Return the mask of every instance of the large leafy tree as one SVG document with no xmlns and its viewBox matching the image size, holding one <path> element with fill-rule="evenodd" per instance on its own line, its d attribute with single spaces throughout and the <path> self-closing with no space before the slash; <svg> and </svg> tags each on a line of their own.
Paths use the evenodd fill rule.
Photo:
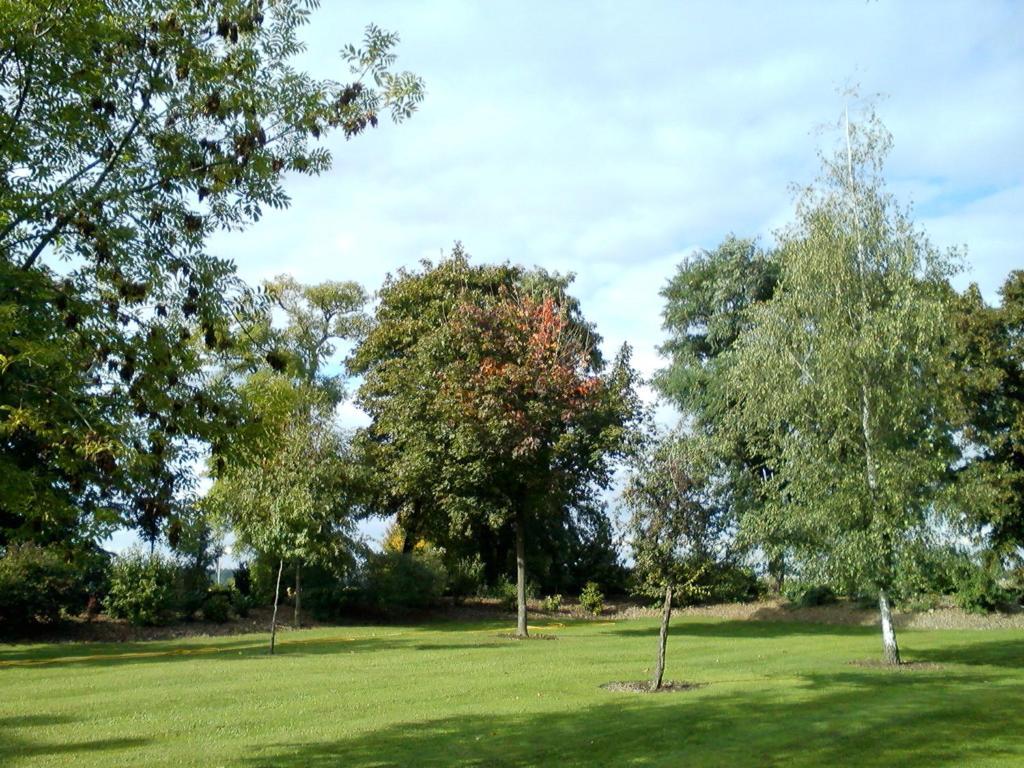
<svg viewBox="0 0 1024 768">
<path fill-rule="evenodd" d="M 758 247 L 755 241 L 730 235 L 714 249 L 698 251 L 683 261 L 660 294 L 664 297 L 663 326 L 668 338 L 659 349 L 671 362 L 654 379 L 660 393 L 701 424 L 714 425 L 720 412 L 727 407 L 726 377 L 719 371 L 730 362 L 727 353 L 733 348 L 742 331 L 749 326 L 749 308 L 772 298 L 778 279 L 779 265 L 773 254 Z"/>
<path fill-rule="evenodd" d="M 590 505 L 597 489 L 609 484 L 613 459 L 626 448 L 638 408 L 627 351 L 607 371 L 596 347 L 597 337 L 580 314 L 576 302 L 565 293 L 566 279 L 540 271 L 528 272 L 508 265 L 471 267 L 461 250 L 436 267 L 427 264 L 422 274 L 403 273 L 384 286 L 375 324 L 352 358 L 353 371 L 364 374 L 358 400 L 374 421 L 363 434 L 364 443 L 386 473 L 390 497 L 405 531 L 436 541 L 464 538 L 470 530 L 511 531 L 515 537 L 519 607 L 517 633 L 526 636 L 525 578 L 526 532 L 531 521 L 550 520 L 561 526 L 566 510 Z"/>
<path fill-rule="evenodd" d="M 629 431 L 637 413 L 628 348 L 624 348 L 612 369 L 603 377 L 589 330 L 572 321 L 568 304 L 555 295 L 531 295 L 527 289 L 503 288 L 493 300 L 479 304 L 464 299 L 452 319 L 452 346 L 458 351 L 454 362 L 440 373 L 441 387 L 437 404 L 451 431 L 465 479 L 454 473 L 449 503 L 486 508 L 488 517 L 498 525 L 510 523 L 514 526 L 518 599 L 517 636 L 527 637 L 526 584 L 526 521 L 560 514 L 564 508 L 583 501 L 594 488 L 607 488 L 611 477 L 611 459 L 622 456 L 629 444 Z"/>
<path fill-rule="evenodd" d="M 901 561 L 912 553 L 913 543 L 927 532 L 930 516 L 955 453 L 950 443 L 949 311 L 946 296 L 952 258 L 936 251 L 884 188 L 882 164 L 891 139 L 871 113 L 862 124 L 846 124 L 845 145 L 833 158 L 824 158 L 822 179 L 801 198 L 796 222 L 780 236 L 781 281 L 771 301 L 753 307 L 751 327 L 741 334 L 731 375 L 737 407 L 729 411 L 738 429 L 748 428 L 757 441 L 756 451 L 769 458 L 771 500 L 747 524 L 760 526 L 774 538 L 789 538 L 811 565 L 844 584 L 873 589 L 879 600 L 885 661 L 898 664 L 900 657 L 891 615 L 891 597 Z"/>
<path fill-rule="evenodd" d="M 750 326 L 750 309 L 771 299 L 779 279 L 779 263 L 774 253 L 761 249 L 754 240 L 729 236 L 714 249 L 696 252 L 679 265 L 676 272 L 661 293 L 664 298 L 663 325 L 668 337 L 660 349 L 670 363 L 655 376 L 654 383 L 659 393 L 678 408 L 687 431 L 700 438 L 704 453 L 721 481 L 710 486 L 727 495 L 718 500 L 718 506 L 726 508 L 735 521 L 760 505 L 762 484 L 768 471 L 765 461 L 752 447 L 748 431 L 731 429 L 726 414 L 733 404 L 728 387 L 731 354 L 741 333 Z M 778 589 L 784 573 L 784 544 L 762 538 L 756 543 L 766 555 Z"/>
<path fill-rule="evenodd" d="M 286 173 L 318 174 L 329 166 L 330 154 L 317 140 L 332 129 L 354 137 L 387 113 L 399 120 L 410 114 L 423 93 L 419 79 L 391 71 L 396 36 L 371 27 L 362 46 L 342 51 L 350 72 L 337 81 L 316 81 L 291 63 L 303 47 L 297 35 L 317 3 L 313 0 L 210 0 L 87 0 L 71 3 L 11 0 L 0 5 L 0 410 L 0 463 L 12 472 L 12 491 L 0 501 L 6 536 L 88 536 L 117 522 L 138 526 L 150 539 L 160 534 L 185 490 L 196 437 L 218 445 L 219 434 L 234 423 L 222 396 L 202 374 L 210 356 L 233 345 L 226 305 L 236 288 L 231 263 L 207 255 L 203 245 L 213 231 L 238 229 L 259 218 L 264 207 L 287 205 L 283 183 Z"/>
<path fill-rule="evenodd" d="M 433 421 L 433 407 L 440 387 L 437 372 L 454 361 L 448 321 L 463 295 L 494 295 L 501 285 L 511 285 L 520 273 L 507 265 L 471 267 L 464 251 L 457 245 L 451 256 L 435 266 L 426 262 L 420 272 L 402 269 L 387 278 L 378 293 L 378 303 L 368 332 L 354 350 L 348 362 L 349 372 L 362 377 L 355 401 L 372 419 L 371 427 L 357 432 L 356 441 L 361 463 L 367 468 L 368 506 L 383 515 L 395 515 L 406 536 L 406 550 L 422 537 L 446 548 L 466 531 L 473 520 L 442 508 L 440 500 L 446 496 L 447 478 L 437 472 L 452 440 L 446 424 Z"/>
<path fill-rule="evenodd" d="M 1000 291 L 1001 305 L 993 307 L 986 304 L 975 285 L 955 300 L 955 356 L 958 382 L 962 396 L 958 422 L 962 439 L 970 449 L 966 451 L 967 461 L 958 470 L 958 485 L 962 492 L 959 507 L 964 510 L 967 524 L 974 533 L 981 534 L 989 554 L 998 560 L 1020 564 L 1024 542 L 1024 272 L 1017 270 L 1009 274 Z"/>
</svg>

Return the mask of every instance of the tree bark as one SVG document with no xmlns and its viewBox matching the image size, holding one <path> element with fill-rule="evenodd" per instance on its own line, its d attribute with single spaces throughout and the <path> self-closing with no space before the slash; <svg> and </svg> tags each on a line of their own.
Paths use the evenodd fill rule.
<svg viewBox="0 0 1024 768">
<path fill-rule="evenodd" d="M 785 555 L 780 553 L 772 557 L 770 561 L 768 570 L 772 580 L 772 593 L 776 596 L 781 595 L 784 586 L 786 569 L 785 566 Z"/>
<path fill-rule="evenodd" d="M 651 691 L 658 691 L 662 685 L 664 672 L 667 642 L 672 606 L 673 589 L 671 584 L 666 584 L 665 593 L 659 637 L 658 654 L 655 668 L 651 683 Z"/>
<path fill-rule="evenodd" d="M 855 183 L 853 172 L 850 126 L 847 112 L 845 119 L 847 162 L 847 175 L 849 187 L 849 199 L 856 239 L 857 264 L 860 283 L 861 305 L 861 320 L 859 332 L 864 333 L 869 321 L 869 303 L 866 287 L 867 266 L 865 249 L 860 236 L 860 221 L 857 207 Z M 865 466 L 869 500 L 873 506 L 878 504 L 878 488 L 877 469 L 874 463 L 873 450 L 873 424 L 874 414 L 868 385 L 872 372 L 866 369 L 861 371 L 861 425 L 864 447 Z M 879 606 L 881 618 L 884 660 L 887 664 L 896 665 L 901 663 L 888 596 L 884 587 L 879 587 Z M 892 550 L 889 537 L 885 535 L 882 554 L 885 572 L 883 577 L 886 581 L 892 578 Z"/>
<path fill-rule="evenodd" d="M 883 655 L 885 663 L 892 665 L 897 665 L 901 664 L 900 654 L 894 627 L 888 595 L 885 589 L 881 588 L 879 592 L 879 603 L 883 642 Z"/>
<path fill-rule="evenodd" d="M 270 644 L 269 650 L 270 656 L 274 654 L 276 635 L 276 622 L 279 600 L 281 579 L 283 568 L 283 557 L 279 562 L 279 568 L 276 582 L 275 595 L 272 617 Z"/>
<path fill-rule="evenodd" d="M 293 623 L 295 629 L 299 629 L 301 625 L 301 560 L 296 560 L 295 583 L 295 597 Z"/>
<path fill-rule="evenodd" d="M 527 617 L 526 592 L 525 544 L 524 515 L 520 508 L 516 514 L 515 526 L 516 530 L 516 555 L 517 577 L 517 625 L 516 636 L 520 638 L 528 638 Z"/>
</svg>

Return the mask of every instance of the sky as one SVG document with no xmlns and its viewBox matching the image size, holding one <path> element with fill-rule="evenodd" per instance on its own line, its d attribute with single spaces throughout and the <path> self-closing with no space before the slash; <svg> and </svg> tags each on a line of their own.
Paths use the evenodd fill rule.
<svg viewBox="0 0 1024 768">
<path fill-rule="evenodd" d="M 319 177 L 289 177 L 290 209 L 270 212 L 248 231 L 216 237 L 210 251 L 236 261 L 240 275 L 253 282 L 286 272 L 305 282 L 357 280 L 373 293 L 390 270 L 443 256 L 459 240 L 478 263 L 507 261 L 577 274 L 573 291 L 605 340 L 607 354 L 628 341 L 642 375 L 661 368 L 661 289 L 682 260 L 699 248 L 712 248 L 731 233 L 772 244 L 773 233 L 793 218 L 792 185 L 812 182 L 818 167 L 817 150 L 833 141 L 820 127 L 835 122 L 844 108 L 843 88 L 854 83 L 864 95 L 879 94 L 876 110 L 895 138 L 887 169 L 888 183 L 937 246 L 967 248 L 959 288 L 976 281 L 991 302 L 1008 272 L 1024 264 L 1024 2 L 906 2 L 581 2 L 323 2 L 302 34 L 309 47 L 298 65 L 319 77 L 345 80 L 348 71 L 338 52 L 370 23 L 400 33 L 397 68 L 412 70 L 426 81 L 426 99 L 413 119 L 353 138 L 331 137 L 324 142 L 334 153 L 333 170 Z M 348 426 L 365 422 L 353 405 L 346 405 L 341 416 Z"/>
</svg>

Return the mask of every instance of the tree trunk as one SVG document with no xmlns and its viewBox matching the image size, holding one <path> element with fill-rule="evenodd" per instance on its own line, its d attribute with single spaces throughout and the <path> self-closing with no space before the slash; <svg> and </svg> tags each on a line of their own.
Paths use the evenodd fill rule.
<svg viewBox="0 0 1024 768">
<path fill-rule="evenodd" d="M 879 591 L 879 603 L 883 641 L 883 654 L 885 663 L 892 665 L 901 665 L 901 659 L 893 622 L 889 600 L 886 590 L 882 587 Z"/>
<path fill-rule="evenodd" d="M 281 579 L 283 568 L 283 559 L 280 559 L 275 591 L 275 597 L 272 616 L 270 645 L 269 652 L 273 656 L 276 637 L 276 622 L 279 600 Z"/>
<path fill-rule="evenodd" d="M 295 583 L 295 597 L 293 623 L 295 629 L 301 628 L 301 560 L 296 560 Z"/>
<path fill-rule="evenodd" d="M 520 638 L 528 638 L 527 617 L 526 592 L 525 544 L 524 515 L 521 509 L 517 511 L 515 523 L 516 533 L 517 600 L 517 625 L 516 636 Z"/>
<path fill-rule="evenodd" d="M 857 262 L 860 281 L 861 313 L 860 333 L 864 334 L 869 320 L 869 302 L 866 289 L 867 264 L 865 251 L 860 234 L 860 224 L 855 195 L 855 182 L 853 174 L 850 126 L 847 113 L 845 120 L 847 159 L 847 169 L 850 203 L 856 240 Z M 869 500 L 873 506 L 878 504 L 878 478 L 873 456 L 873 410 L 868 384 L 870 380 L 870 371 L 863 369 L 861 381 L 861 424 L 865 456 L 865 466 Z M 901 663 L 888 597 L 885 588 L 879 588 L 879 598 L 885 663 L 895 665 Z M 880 554 L 883 562 L 885 580 L 891 580 L 893 553 L 888 534 L 884 539 L 883 550 Z"/>
<path fill-rule="evenodd" d="M 651 681 L 651 691 L 658 691 L 662 685 L 664 671 L 668 632 L 672 608 L 672 602 L 673 592 L 671 584 L 666 584 L 665 593 L 659 639 L 658 654 L 654 674 Z"/>
<path fill-rule="evenodd" d="M 785 580 L 785 555 L 781 553 L 771 558 L 768 570 L 772 580 L 772 593 L 776 596 L 781 595 Z"/>
</svg>

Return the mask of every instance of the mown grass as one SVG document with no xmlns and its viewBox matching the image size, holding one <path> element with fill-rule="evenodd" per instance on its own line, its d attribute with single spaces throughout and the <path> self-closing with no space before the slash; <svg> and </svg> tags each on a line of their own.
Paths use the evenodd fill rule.
<svg viewBox="0 0 1024 768">
<path fill-rule="evenodd" d="M 656 621 L 571 624 L 537 629 L 558 639 L 515 642 L 498 636 L 509 627 L 495 623 L 439 623 L 418 627 L 334 627 L 285 634 L 276 657 L 266 656 L 264 636 L 108 645 L 0 646 L 0 766 L 353 766 L 888 766 L 1024 766 L 1024 633 L 1017 630 L 902 632 L 904 657 L 933 664 L 898 672 L 849 664 L 880 655 L 877 632 L 867 628 L 686 618 L 673 622 L 667 677 L 707 684 L 688 692 L 652 696 L 602 691 L 602 682 L 644 678 L 654 657 Z"/>
</svg>

